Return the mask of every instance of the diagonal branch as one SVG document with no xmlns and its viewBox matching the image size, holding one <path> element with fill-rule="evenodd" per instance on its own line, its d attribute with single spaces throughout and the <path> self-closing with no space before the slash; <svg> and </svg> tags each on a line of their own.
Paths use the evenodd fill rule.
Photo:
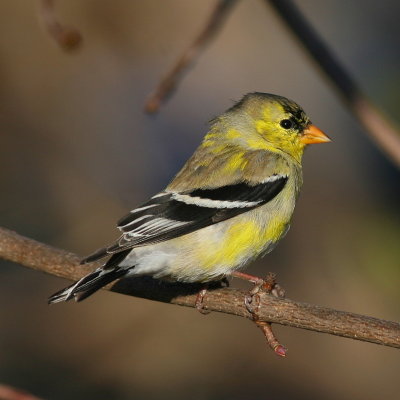
<svg viewBox="0 0 400 400">
<path fill-rule="evenodd" d="M 355 339 L 393 347 L 400 348 L 400 324 L 360 315 L 275 297 L 267 294 L 260 294 L 259 320 Z M 93 266 L 79 266 L 79 258 L 74 254 L 51 247 L 20 235 L 4 228 L 0 228 L 0 258 L 14 262 L 30 268 L 68 279 L 77 280 L 93 269 Z M 198 288 L 192 285 L 172 284 L 163 284 L 151 278 L 131 278 L 121 280 L 106 288 L 115 292 L 167 303 L 190 307 L 194 307 Z M 251 314 L 247 311 L 243 301 L 246 292 L 240 290 L 227 288 L 220 288 L 209 291 L 205 299 L 205 304 L 208 310 L 226 313 L 251 319 Z"/>
<path fill-rule="evenodd" d="M 41 399 L 25 391 L 8 385 L 2 384 L 0 384 L 0 400 L 41 400 Z"/>
<path fill-rule="evenodd" d="M 279 15 L 294 35 L 311 57 L 325 74 L 344 99 L 362 126 L 382 151 L 389 156 L 396 165 L 400 167 L 400 130 L 382 114 L 372 102 L 370 102 L 357 85 L 354 79 L 346 70 L 331 50 L 314 29 L 301 12 L 291 0 L 265 0 L 265 3 L 269 3 Z"/>
<path fill-rule="evenodd" d="M 365 96 L 356 83 L 331 50 L 291 0 L 263 0 L 272 6 L 318 66 L 326 75 L 350 108 L 354 115 L 375 143 L 396 165 L 400 168 L 400 129 L 391 121 Z M 172 94 L 182 77 L 209 42 L 215 37 L 226 18 L 227 14 L 233 7 L 237 0 L 218 0 L 217 5 L 210 18 L 199 36 L 197 36 L 191 45 L 180 57 L 158 85 L 156 89 L 148 98 L 145 105 L 145 112 L 156 113 L 165 99 Z"/>
<path fill-rule="evenodd" d="M 79 48 L 82 42 L 82 35 L 77 29 L 63 25 L 57 19 L 54 9 L 55 1 L 53 0 L 41 0 L 40 4 L 39 13 L 40 22 L 42 23 L 44 27 L 50 35 L 63 50 L 70 51 Z"/>
<path fill-rule="evenodd" d="M 182 78 L 184 74 L 194 62 L 201 52 L 216 34 L 218 32 L 226 18 L 228 13 L 233 7 L 237 0 L 218 0 L 217 4 L 205 26 L 199 35 L 195 39 L 191 45 L 187 48 L 174 65 L 166 74 L 157 87 L 149 96 L 145 104 L 145 111 L 149 113 L 153 113 L 157 112 L 163 102 L 170 96 L 177 85 Z"/>
</svg>

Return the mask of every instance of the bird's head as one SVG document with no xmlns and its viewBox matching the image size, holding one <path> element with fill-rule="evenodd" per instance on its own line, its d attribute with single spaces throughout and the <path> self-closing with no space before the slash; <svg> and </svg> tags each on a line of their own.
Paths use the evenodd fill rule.
<svg viewBox="0 0 400 400">
<path fill-rule="evenodd" d="M 233 132 L 238 132 L 237 136 L 241 141 L 243 145 L 247 146 L 251 149 L 263 149 L 271 151 L 281 151 L 287 153 L 295 159 L 300 162 L 304 148 L 307 144 L 329 142 L 330 140 L 322 131 L 312 124 L 308 117 L 300 106 L 287 98 L 275 95 L 263 93 L 251 93 L 246 95 L 237 103 L 223 115 L 221 121 L 228 136 L 235 136 Z"/>
</svg>

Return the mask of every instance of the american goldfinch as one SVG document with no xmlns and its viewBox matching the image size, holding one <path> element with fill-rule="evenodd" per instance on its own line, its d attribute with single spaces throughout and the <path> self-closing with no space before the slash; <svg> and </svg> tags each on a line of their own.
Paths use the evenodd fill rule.
<svg viewBox="0 0 400 400">
<path fill-rule="evenodd" d="M 54 303 L 71 299 L 82 300 L 110 282 L 125 276 L 144 275 L 180 282 L 206 282 L 220 280 L 241 269 L 254 259 L 271 251 L 288 230 L 291 219 L 302 182 L 302 155 L 306 145 L 331 141 L 324 133 L 313 125 L 301 107 L 287 98 L 265 93 L 250 93 L 220 116 L 211 121 L 211 127 L 198 148 L 164 191 L 153 196 L 150 200 L 132 211 L 118 222 L 118 227 L 122 234 L 115 244 L 100 250 L 84 259 L 81 263 L 87 263 L 109 256 L 104 265 L 73 284 L 50 297 L 49 302 Z"/>
</svg>

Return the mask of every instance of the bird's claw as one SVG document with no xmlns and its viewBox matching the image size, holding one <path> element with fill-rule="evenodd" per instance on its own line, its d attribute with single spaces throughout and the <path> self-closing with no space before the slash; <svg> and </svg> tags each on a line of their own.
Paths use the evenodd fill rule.
<svg viewBox="0 0 400 400">
<path fill-rule="evenodd" d="M 201 314 L 206 315 L 210 313 L 210 311 L 208 311 L 204 303 L 204 299 L 207 292 L 207 288 L 204 288 L 198 292 L 195 303 L 195 307 Z"/>
<path fill-rule="evenodd" d="M 207 310 L 207 306 L 204 303 L 204 299 L 210 286 L 215 287 L 211 284 L 206 284 L 206 285 L 203 289 L 198 292 L 195 302 L 195 307 L 201 314 L 206 315 L 210 313 L 212 311 Z M 229 283 L 228 279 L 225 277 L 218 281 L 216 283 L 217 287 L 229 287 Z"/>
<path fill-rule="evenodd" d="M 264 292 L 272 295 L 276 297 L 284 297 L 285 293 L 284 289 L 276 283 L 276 275 L 272 273 L 268 273 L 265 279 L 253 277 L 252 282 L 254 285 L 252 289 L 248 293 L 245 297 L 244 302 L 247 310 L 252 314 L 253 320 L 257 321 L 259 319 L 257 314 L 259 310 L 260 306 L 260 298 L 259 293 Z"/>
<path fill-rule="evenodd" d="M 250 293 L 245 296 L 244 303 L 248 311 L 252 316 L 253 320 L 258 320 L 258 313 L 260 306 L 260 296 L 257 294 L 250 294 Z"/>
<path fill-rule="evenodd" d="M 281 357 L 285 357 L 287 350 L 284 346 L 279 343 L 272 330 L 271 323 L 265 321 L 261 321 L 258 314 L 261 304 L 260 293 L 263 292 L 267 293 L 279 298 L 283 298 L 285 295 L 284 289 L 276 283 L 276 274 L 272 273 L 268 273 L 265 279 L 238 272 L 233 274 L 236 277 L 247 280 L 254 284 L 253 288 L 247 294 L 244 299 L 244 303 L 254 322 L 262 331 L 266 339 L 268 344 L 275 354 Z"/>
</svg>

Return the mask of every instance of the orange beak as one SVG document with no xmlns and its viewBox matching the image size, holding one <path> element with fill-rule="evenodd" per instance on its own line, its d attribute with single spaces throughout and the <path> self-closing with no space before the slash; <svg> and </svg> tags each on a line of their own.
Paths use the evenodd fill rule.
<svg viewBox="0 0 400 400">
<path fill-rule="evenodd" d="M 310 125 L 307 129 L 305 129 L 302 136 L 300 140 L 303 144 L 310 144 L 319 143 L 330 142 L 331 140 L 328 136 L 324 134 L 321 130 L 314 125 Z"/>
</svg>

